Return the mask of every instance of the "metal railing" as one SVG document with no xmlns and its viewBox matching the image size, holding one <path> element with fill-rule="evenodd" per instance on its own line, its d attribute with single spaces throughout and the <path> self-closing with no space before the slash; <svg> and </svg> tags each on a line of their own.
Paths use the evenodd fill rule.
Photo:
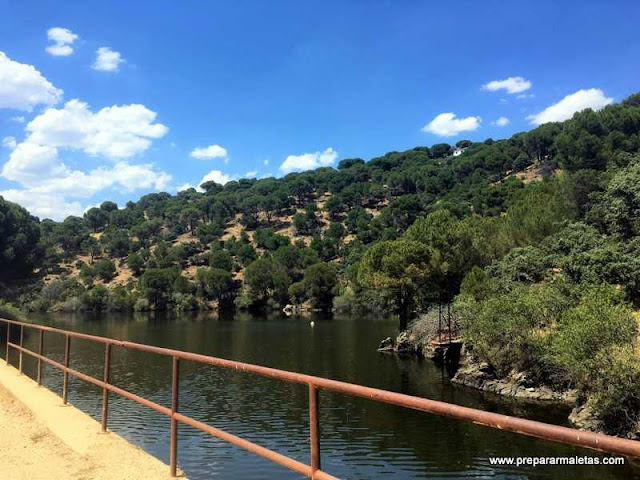
<svg viewBox="0 0 640 480">
<path fill-rule="evenodd" d="M 187 352 L 58 329 L 51 327 L 3 319 L 0 320 L 7 325 L 6 342 L 6 361 L 8 365 L 11 347 L 19 352 L 19 370 L 22 374 L 23 353 L 38 359 L 37 382 L 41 386 L 43 362 L 63 370 L 63 403 L 67 403 L 69 374 L 103 389 L 102 421 L 102 432 L 107 430 L 109 393 L 113 393 L 137 402 L 169 417 L 170 421 L 170 474 L 175 477 L 177 473 L 177 455 L 178 451 L 177 432 L 178 422 L 195 428 L 279 464 L 314 480 L 337 480 L 337 478 L 321 470 L 319 408 L 319 391 L 324 390 L 364 398 L 371 400 L 471 422 L 481 425 L 561 443 L 584 447 L 605 452 L 640 458 L 640 442 L 616 437 L 489 412 L 433 400 L 302 374 Z M 309 394 L 310 446 L 310 465 L 306 464 L 179 413 L 178 407 L 179 365 L 181 359 L 254 374 L 287 382 L 307 385 Z M 112 347 L 120 347 L 172 357 L 172 395 L 171 408 L 161 405 L 118 387 L 110 383 L 110 366 Z M 69 367 L 71 343 L 72 337 L 105 344 L 103 380 L 97 379 Z M 65 340 L 64 363 L 57 362 L 44 355 L 44 332 L 63 335 Z M 23 347 L 25 327 L 39 332 L 38 349 L 37 353 Z M 11 342 L 11 326 L 20 328 L 19 345 Z"/>
</svg>

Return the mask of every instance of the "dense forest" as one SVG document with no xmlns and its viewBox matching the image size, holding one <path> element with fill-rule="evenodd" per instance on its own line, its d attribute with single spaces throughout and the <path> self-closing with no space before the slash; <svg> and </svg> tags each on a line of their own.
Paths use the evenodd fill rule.
<svg viewBox="0 0 640 480">
<path fill-rule="evenodd" d="M 440 306 L 453 307 L 474 354 L 504 376 L 512 369 L 528 372 L 541 383 L 560 388 L 574 387 L 595 403 L 608 432 L 623 433 L 632 430 L 640 415 L 640 360 L 635 309 L 640 304 L 640 93 L 596 112 L 587 109 L 562 123 L 549 123 L 503 140 L 424 146 L 371 159 L 344 159 L 337 165 L 277 178 L 245 179 L 221 185 L 212 182 L 175 194 L 153 193 L 120 207 L 111 201 L 60 222 L 36 219 L 21 207 L 0 198 L 0 278 L 4 299 L 28 311 L 134 311 L 216 309 L 281 309 L 286 305 L 336 311 L 373 311 L 397 314 L 401 331 L 418 313 Z"/>
</svg>

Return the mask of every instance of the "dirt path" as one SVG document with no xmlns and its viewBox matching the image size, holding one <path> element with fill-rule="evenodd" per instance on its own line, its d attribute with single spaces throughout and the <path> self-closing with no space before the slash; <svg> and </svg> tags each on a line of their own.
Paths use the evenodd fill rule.
<svg viewBox="0 0 640 480">
<path fill-rule="evenodd" d="M 5 366 L 3 360 L 0 366 L 0 479 L 5 480 L 152 480 L 169 478 L 169 467 L 112 433 L 104 434 L 99 433 L 99 424 L 72 406 L 62 407 L 60 398 L 23 376 L 18 376 L 16 370 Z M 16 390 L 30 395 L 26 404 L 16 398 Z M 48 418 L 52 411 L 59 413 L 53 418 Z M 65 430 L 62 435 L 57 431 L 62 425 Z M 36 409 L 42 409 L 34 412 L 33 405 L 37 405 Z"/>
</svg>

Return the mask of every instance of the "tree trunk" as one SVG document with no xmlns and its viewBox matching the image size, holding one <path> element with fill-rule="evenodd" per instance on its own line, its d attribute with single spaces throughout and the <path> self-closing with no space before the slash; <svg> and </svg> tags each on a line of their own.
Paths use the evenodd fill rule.
<svg viewBox="0 0 640 480">
<path fill-rule="evenodd" d="M 400 298 L 398 303 L 399 325 L 399 329 L 401 332 L 406 330 L 408 325 L 408 319 L 409 315 L 408 308 L 408 302 L 401 298 Z"/>
<path fill-rule="evenodd" d="M 449 333 L 449 344 L 451 344 L 452 339 L 451 320 L 451 302 L 449 302 L 447 306 L 448 327 Z"/>
</svg>

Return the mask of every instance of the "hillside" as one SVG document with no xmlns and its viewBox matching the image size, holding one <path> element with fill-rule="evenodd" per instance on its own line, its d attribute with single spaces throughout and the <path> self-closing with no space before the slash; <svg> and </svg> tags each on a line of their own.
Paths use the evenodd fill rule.
<svg viewBox="0 0 640 480">
<path fill-rule="evenodd" d="M 454 156 L 452 145 L 440 144 L 387 154 L 370 160 L 344 159 L 337 166 L 288 175 L 282 178 L 244 179 L 221 185 L 210 182 L 174 195 L 164 192 L 150 194 L 121 207 L 110 201 L 61 222 L 35 219 L 19 206 L 0 199 L 0 278 L 5 298 L 29 310 L 78 311 L 231 309 L 280 309 L 289 304 L 338 311 L 372 311 L 397 314 L 401 331 L 417 314 L 438 306 L 454 309 L 474 355 L 503 377 L 513 370 L 527 372 L 532 381 L 560 389 L 576 387 L 595 402 L 607 431 L 629 432 L 640 411 L 640 360 L 635 351 L 638 327 L 632 311 L 640 301 L 640 95 L 596 112 L 587 109 L 563 123 L 548 123 L 505 140 L 459 141 L 455 146 L 464 153 Z"/>
</svg>

